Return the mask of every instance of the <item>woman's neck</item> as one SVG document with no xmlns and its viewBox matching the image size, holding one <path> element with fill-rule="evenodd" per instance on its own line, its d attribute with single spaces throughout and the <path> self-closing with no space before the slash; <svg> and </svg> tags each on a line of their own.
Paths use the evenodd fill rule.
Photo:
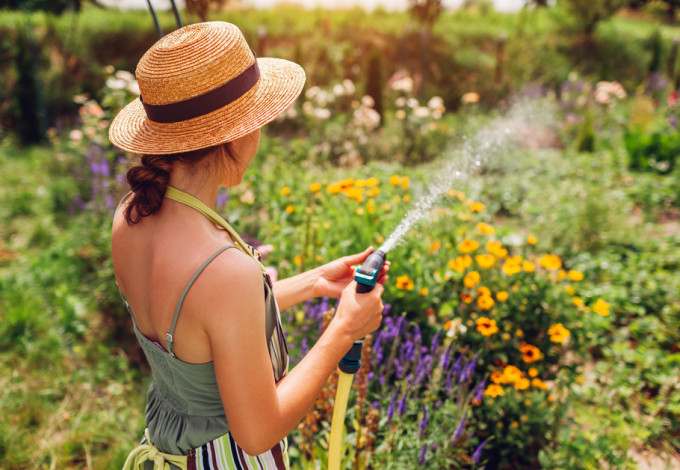
<svg viewBox="0 0 680 470">
<path fill-rule="evenodd" d="M 175 188 L 194 196 L 210 208 L 214 209 L 219 188 L 219 177 L 210 168 L 193 169 L 189 172 L 185 166 L 177 165 L 170 173 L 169 185 Z"/>
</svg>

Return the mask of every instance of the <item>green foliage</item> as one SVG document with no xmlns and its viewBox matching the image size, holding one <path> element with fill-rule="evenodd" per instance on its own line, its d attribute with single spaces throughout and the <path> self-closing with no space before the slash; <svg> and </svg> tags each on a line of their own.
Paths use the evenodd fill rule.
<svg viewBox="0 0 680 470">
<path fill-rule="evenodd" d="M 642 171 L 652 171 L 664 174 L 672 173 L 676 166 L 676 158 L 680 151 L 680 137 L 676 129 L 669 126 L 664 126 L 664 128 L 659 130 L 644 131 L 640 129 L 633 129 L 627 130 L 624 136 L 624 141 L 626 149 L 629 155 L 629 166 L 631 170 Z"/>
<path fill-rule="evenodd" d="M 587 152 L 591 153 L 595 151 L 595 137 L 594 120 L 591 109 L 588 109 L 585 114 L 585 117 L 581 125 L 577 139 L 577 150 L 580 152 Z"/>
<path fill-rule="evenodd" d="M 578 19 L 583 33 L 588 37 L 593 34 L 598 23 L 608 19 L 613 16 L 616 12 L 627 4 L 629 0 L 565 0 L 564 7 L 566 11 Z"/>
</svg>

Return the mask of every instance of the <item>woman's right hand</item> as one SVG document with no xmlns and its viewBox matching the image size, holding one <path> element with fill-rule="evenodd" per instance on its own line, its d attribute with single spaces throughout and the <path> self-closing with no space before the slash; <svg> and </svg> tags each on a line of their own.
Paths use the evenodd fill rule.
<svg viewBox="0 0 680 470">
<path fill-rule="evenodd" d="M 382 313 L 384 309 L 383 303 L 381 297 L 384 291 L 384 284 L 388 277 L 387 275 L 383 275 L 378 281 L 372 291 L 367 293 L 356 293 L 357 282 L 353 281 L 349 283 L 342 293 L 339 306 L 333 321 L 337 322 L 342 331 L 346 334 L 354 341 L 361 339 L 370 333 L 378 329 L 382 320 Z"/>
</svg>

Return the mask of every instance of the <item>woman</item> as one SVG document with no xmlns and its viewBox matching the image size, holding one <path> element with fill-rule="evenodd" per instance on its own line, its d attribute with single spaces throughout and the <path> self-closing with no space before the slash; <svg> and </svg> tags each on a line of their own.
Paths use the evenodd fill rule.
<svg viewBox="0 0 680 470">
<path fill-rule="evenodd" d="M 389 266 L 384 267 L 377 287 L 369 294 L 356 294 L 351 266 L 363 262 L 373 248 L 272 285 L 257 255 L 213 209 L 219 187 L 239 185 L 258 148 L 261 127 L 287 108 L 300 95 L 305 75 L 300 66 L 280 59 L 256 59 L 238 28 L 228 23 L 214 22 L 187 26 L 161 39 L 140 60 L 136 72 L 142 96 L 122 110 L 111 125 L 110 138 L 120 148 L 143 155 L 141 164 L 131 168 L 126 176 L 132 190 L 117 210 L 112 229 L 112 252 L 115 277 L 133 319 L 135 332 L 151 365 L 154 376 L 145 413 L 147 427 L 142 443 L 130 456 L 125 467 L 164 469 L 189 468 L 288 469 L 286 435 L 294 429 L 312 406 L 323 385 L 354 341 L 379 328 L 383 308 L 381 297 Z M 287 349 L 278 311 L 320 295 L 342 299 L 333 322 L 305 358 L 288 374 Z"/>
</svg>

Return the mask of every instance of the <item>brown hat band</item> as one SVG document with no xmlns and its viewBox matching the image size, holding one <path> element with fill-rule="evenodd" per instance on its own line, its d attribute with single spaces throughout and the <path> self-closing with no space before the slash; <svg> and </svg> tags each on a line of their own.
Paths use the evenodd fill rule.
<svg viewBox="0 0 680 470">
<path fill-rule="evenodd" d="M 149 120 L 159 123 L 175 123 L 195 118 L 210 113 L 227 105 L 238 99 L 251 89 L 258 81 L 260 77 L 260 70 L 256 59 L 254 63 L 240 74 L 217 88 L 201 95 L 179 102 L 161 105 L 152 105 L 144 102 L 140 95 L 140 98 Z"/>
</svg>

